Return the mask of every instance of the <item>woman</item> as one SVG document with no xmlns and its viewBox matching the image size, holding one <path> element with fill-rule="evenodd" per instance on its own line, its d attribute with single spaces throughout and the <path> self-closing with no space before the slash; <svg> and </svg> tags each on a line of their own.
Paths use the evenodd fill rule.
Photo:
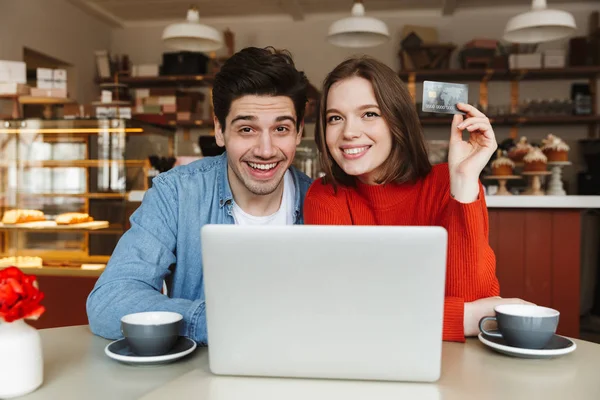
<svg viewBox="0 0 600 400">
<path fill-rule="evenodd" d="M 443 340 L 458 341 L 478 333 L 478 322 L 481 317 L 494 314 L 494 307 L 499 304 L 524 302 L 518 299 L 499 299 L 499 286 L 495 273 L 495 256 L 488 243 L 488 215 L 479 175 L 497 147 L 493 129 L 485 115 L 467 103 L 456 106 L 467 115 L 455 115 L 452 122 L 449 145 L 448 163 L 431 167 L 429 162 L 420 122 L 412 99 L 405 86 L 392 69 L 373 59 L 364 57 L 345 61 L 336 67 L 325 79 L 317 124 L 316 139 L 325 176 L 313 183 L 305 199 L 304 214 L 305 224 L 352 225 L 434 225 L 446 227 L 448 234 L 448 250 Z M 462 141 L 462 130 L 470 132 L 469 141 Z"/>
</svg>

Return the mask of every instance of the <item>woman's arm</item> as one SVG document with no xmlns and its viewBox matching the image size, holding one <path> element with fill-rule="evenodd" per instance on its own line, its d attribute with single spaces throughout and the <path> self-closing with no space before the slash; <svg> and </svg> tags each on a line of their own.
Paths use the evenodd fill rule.
<svg viewBox="0 0 600 400">
<path fill-rule="evenodd" d="M 518 302 L 525 303 L 519 299 L 499 299 L 499 284 L 495 274 L 496 257 L 489 245 L 488 232 L 488 216 L 483 189 L 479 181 L 479 176 L 498 146 L 490 120 L 480 111 L 468 104 L 457 104 L 458 108 L 466 113 L 466 119 L 459 115 L 455 115 L 452 122 L 449 144 L 448 164 L 449 170 L 445 178 L 450 180 L 448 186 L 440 185 L 444 190 L 442 194 L 446 208 L 441 214 L 441 225 L 446 227 L 449 233 L 446 295 L 448 296 L 445 311 L 444 336 L 446 340 L 464 340 L 465 335 L 470 336 L 478 333 L 478 322 L 481 316 L 493 315 L 495 305 Z M 466 129 L 469 135 L 468 141 L 463 140 L 463 133 Z M 463 334 L 459 335 L 461 324 Z M 461 299 L 464 305 L 460 307 Z"/>
<path fill-rule="evenodd" d="M 450 196 L 449 187 L 442 202 L 444 206 L 438 215 L 437 223 L 448 230 L 448 248 L 446 282 L 446 300 L 444 310 L 444 322 L 443 339 L 451 341 L 464 341 L 465 333 L 472 332 L 470 318 L 471 312 L 468 303 L 483 298 L 499 296 L 499 284 L 495 273 L 496 259 L 488 241 L 488 214 L 482 187 L 480 186 L 479 199 L 471 203 L 461 203 Z"/>
</svg>

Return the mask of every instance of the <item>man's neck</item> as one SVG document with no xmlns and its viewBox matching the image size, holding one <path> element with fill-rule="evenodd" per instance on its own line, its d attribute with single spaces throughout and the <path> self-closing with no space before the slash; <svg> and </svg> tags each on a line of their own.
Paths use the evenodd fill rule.
<svg viewBox="0 0 600 400">
<path fill-rule="evenodd" d="M 271 215 L 278 211 L 281 205 L 283 195 L 285 176 L 281 181 L 277 188 L 271 193 L 266 195 L 257 195 L 250 192 L 237 178 L 228 166 L 228 178 L 231 190 L 235 203 L 245 212 L 253 216 L 266 216 Z"/>
</svg>

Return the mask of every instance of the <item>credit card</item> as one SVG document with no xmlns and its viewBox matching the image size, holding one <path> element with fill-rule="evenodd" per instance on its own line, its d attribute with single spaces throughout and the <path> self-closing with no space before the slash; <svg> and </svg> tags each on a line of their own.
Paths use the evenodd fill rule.
<svg viewBox="0 0 600 400">
<path fill-rule="evenodd" d="M 451 83 L 431 81 L 423 81 L 423 92 L 422 111 L 435 113 L 460 114 L 467 114 L 457 109 L 456 104 L 459 103 L 468 103 L 468 85 L 464 84 Z"/>
</svg>

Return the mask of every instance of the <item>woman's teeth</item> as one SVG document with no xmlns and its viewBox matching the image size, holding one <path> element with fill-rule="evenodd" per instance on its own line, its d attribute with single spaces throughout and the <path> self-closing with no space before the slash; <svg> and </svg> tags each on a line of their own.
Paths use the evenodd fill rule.
<svg viewBox="0 0 600 400">
<path fill-rule="evenodd" d="M 277 165 L 277 163 L 264 164 L 260 164 L 256 163 L 248 162 L 248 165 L 255 169 L 257 169 L 267 171 L 276 167 Z"/>
<path fill-rule="evenodd" d="M 369 146 L 365 146 L 365 147 L 356 148 L 352 148 L 344 149 L 343 150 L 345 154 L 353 155 L 361 153 L 365 151 L 369 148 Z"/>
</svg>

